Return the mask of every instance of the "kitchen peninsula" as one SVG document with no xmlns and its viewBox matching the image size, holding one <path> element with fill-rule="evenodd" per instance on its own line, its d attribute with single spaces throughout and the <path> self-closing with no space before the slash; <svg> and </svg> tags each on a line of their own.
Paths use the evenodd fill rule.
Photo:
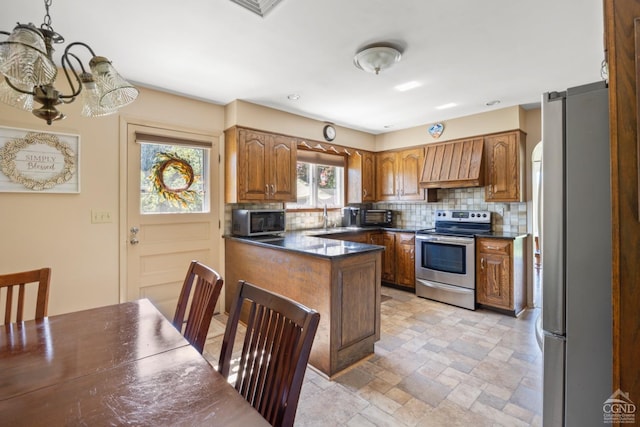
<svg viewBox="0 0 640 427">
<path fill-rule="evenodd" d="M 288 232 L 283 237 L 249 238 L 225 236 L 225 309 L 228 313 L 239 280 L 244 280 L 288 297 L 318 311 L 321 317 L 309 360 L 310 365 L 330 378 L 346 368 L 374 353 L 374 343 L 380 339 L 381 275 L 381 255 L 384 248 L 380 246 L 311 236 L 301 232 Z"/>
</svg>

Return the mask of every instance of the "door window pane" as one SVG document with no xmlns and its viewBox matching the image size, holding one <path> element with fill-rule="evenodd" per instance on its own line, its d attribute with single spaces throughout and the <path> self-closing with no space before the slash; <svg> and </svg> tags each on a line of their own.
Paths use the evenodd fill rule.
<svg viewBox="0 0 640 427">
<path fill-rule="evenodd" d="M 140 213 L 145 214 L 184 213 L 206 213 L 210 211 L 209 190 L 209 148 L 141 142 L 140 201 Z"/>
</svg>

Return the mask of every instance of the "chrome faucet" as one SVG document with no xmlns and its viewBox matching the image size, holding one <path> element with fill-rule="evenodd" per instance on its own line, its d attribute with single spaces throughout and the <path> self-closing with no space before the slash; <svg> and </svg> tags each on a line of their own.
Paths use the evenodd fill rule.
<svg viewBox="0 0 640 427">
<path fill-rule="evenodd" d="M 328 228 L 328 219 L 327 206 L 325 203 L 323 211 L 323 228 L 326 229 Z"/>
</svg>

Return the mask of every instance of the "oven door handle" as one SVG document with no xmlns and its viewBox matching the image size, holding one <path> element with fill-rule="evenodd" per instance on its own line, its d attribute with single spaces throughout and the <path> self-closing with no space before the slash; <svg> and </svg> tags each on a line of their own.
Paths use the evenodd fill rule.
<svg viewBox="0 0 640 427">
<path fill-rule="evenodd" d="M 474 243 L 474 238 L 462 237 L 440 236 L 435 236 L 431 235 L 427 236 L 417 235 L 416 239 L 423 241 L 426 241 L 449 244 L 458 244 L 469 245 Z"/>
</svg>

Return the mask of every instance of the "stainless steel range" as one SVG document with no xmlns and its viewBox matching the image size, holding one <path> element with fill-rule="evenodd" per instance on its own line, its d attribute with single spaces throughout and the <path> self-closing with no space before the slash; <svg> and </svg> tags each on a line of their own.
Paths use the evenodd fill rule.
<svg viewBox="0 0 640 427">
<path fill-rule="evenodd" d="M 416 233 L 416 295 L 465 308 L 475 311 L 475 235 L 491 233 L 491 213 L 486 211 L 436 210 L 435 229 L 429 229 L 421 230 Z"/>
</svg>

